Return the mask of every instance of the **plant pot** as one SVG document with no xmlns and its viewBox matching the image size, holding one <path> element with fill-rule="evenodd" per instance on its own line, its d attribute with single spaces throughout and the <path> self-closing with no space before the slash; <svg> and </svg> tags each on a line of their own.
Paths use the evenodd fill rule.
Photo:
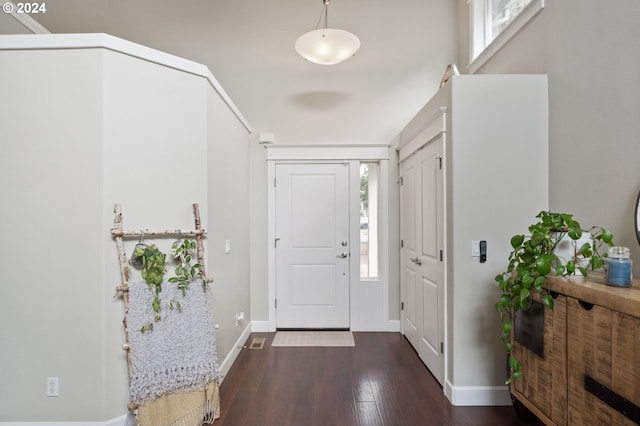
<svg viewBox="0 0 640 426">
<path fill-rule="evenodd" d="M 141 269 L 143 266 L 143 257 L 144 256 L 140 255 L 135 254 L 141 249 L 143 250 L 147 248 L 147 244 L 143 243 L 138 243 L 135 247 L 132 255 L 129 261 L 129 264 L 133 267 L 137 269 Z"/>
<path fill-rule="evenodd" d="M 582 272 L 578 268 L 580 267 L 587 268 L 589 264 L 589 260 L 584 258 L 584 256 L 578 254 L 578 250 L 586 243 L 593 244 L 593 237 L 591 233 L 585 231 L 578 240 L 572 240 L 566 232 L 557 244 L 554 250 L 554 254 L 559 258 L 560 264 L 566 265 L 569 260 L 574 260 L 576 268 L 575 271 L 575 275 L 582 275 Z M 557 233 L 551 238 L 560 238 L 559 234 Z"/>
</svg>

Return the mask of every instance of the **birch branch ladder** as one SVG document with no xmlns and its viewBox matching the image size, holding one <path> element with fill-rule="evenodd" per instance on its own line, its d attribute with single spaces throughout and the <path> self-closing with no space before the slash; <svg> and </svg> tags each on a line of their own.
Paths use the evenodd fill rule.
<svg viewBox="0 0 640 426">
<path fill-rule="evenodd" d="M 121 279 L 121 284 L 116 287 L 115 298 L 121 293 L 124 303 L 124 315 L 123 322 L 125 333 L 125 342 L 122 347 L 126 352 L 126 356 L 130 381 L 132 378 L 132 369 L 127 318 L 129 310 L 129 268 L 123 242 L 123 238 L 139 238 L 141 235 L 160 238 L 167 237 L 176 237 L 194 236 L 196 243 L 197 262 L 201 265 L 200 269 L 205 283 L 210 283 L 214 280 L 209 278 L 205 271 L 203 238 L 207 233 L 201 226 L 201 222 L 198 203 L 193 203 L 193 209 L 195 229 L 191 230 L 172 229 L 162 230 L 152 230 L 148 229 L 140 230 L 124 230 L 122 222 L 123 217 L 121 204 L 114 204 L 114 220 L 111 232 L 112 237 L 115 241 L 117 248 Z M 130 403 L 127 408 L 133 411 L 136 425 L 140 424 L 139 423 L 136 404 Z"/>
</svg>

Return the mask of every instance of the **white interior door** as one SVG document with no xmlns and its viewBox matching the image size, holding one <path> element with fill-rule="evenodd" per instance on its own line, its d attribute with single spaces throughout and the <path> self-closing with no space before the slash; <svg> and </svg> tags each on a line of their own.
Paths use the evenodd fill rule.
<svg viewBox="0 0 640 426">
<path fill-rule="evenodd" d="M 444 185 L 442 164 L 443 152 L 442 138 L 427 145 L 419 155 L 421 174 L 421 200 L 420 249 L 418 262 L 423 311 L 420 333 L 418 352 L 421 358 L 439 382 L 443 385 L 444 375 L 444 242 Z"/>
<path fill-rule="evenodd" d="M 403 331 L 426 365 L 442 385 L 444 378 L 444 198 L 444 184 L 442 164 L 443 152 L 442 138 L 432 142 L 403 162 L 401 166 L 402 182 L 401 198 L 402 214 L 401 218 L 403 246 L 401 254 L 402 264 Z"/>
<path fill-rule="evenodd" d="M 418 340 L 421 311 L 418 280 L 418 267 L 415 261 L 418 257 L 419 238 L 417 208 L 416 203 L 420 204 L 419 195 L 419 170 L 416 166 L 416 157 L 412 156 L 403 163 L 401 171 L 402 181 L 400 194 L 401 208 L 401 237 L 402 241 L 401 256 L 401 275 L 403 308 L 402 313 L 402 326 L 404 335 L 416 350 L 418 349 Z"/>
<path fill-rule="evenodd" d="M 349 270 L 350 258 L 349 225 L 349 165 L 341 164 L 276 164 L 275 203 L 276 225 L 276 328 L 349 328 Z"/>
</svg>

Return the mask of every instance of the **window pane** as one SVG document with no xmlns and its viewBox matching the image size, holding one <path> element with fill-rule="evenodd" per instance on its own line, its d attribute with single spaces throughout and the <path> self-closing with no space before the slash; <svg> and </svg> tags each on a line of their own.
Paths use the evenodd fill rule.
<svg viewBox="0 0 640 426">
<path fill-rule="evenodd" d="M 378 172 L 379 168 L 377 163 L 362 163 L 360 167 L 360 274 L 361 278 L 378 278 L 378 202 Z"/>
<path fill-rule="evenodd" d="M 532 0 L 489 0 L 490 7 L 488 9 L 488 18 L 489 23 L 487 44 L 489 43 L 509 25 L 509 24 Z"/>
</svg>

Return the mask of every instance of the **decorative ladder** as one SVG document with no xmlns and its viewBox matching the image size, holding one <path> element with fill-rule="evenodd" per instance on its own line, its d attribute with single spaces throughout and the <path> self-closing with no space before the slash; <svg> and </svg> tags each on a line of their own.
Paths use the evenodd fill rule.
<svg viewBox="0 0 640 426">
<path fill-rule="evenodd" d="M 195 225 L 195 230 L 187 230 L 173 229 L 157 231 L 147 229 L 141 230 L 124 230 L 122 223 L 122 210 L 120 204 L 114 204 L 114 222 L 111 231 L 112 238 L 114 238 L 117 248 L 122 284 L 116 287 L 115 297 L 122 293 L 125 311 L 123 321 L 125 333 L 125 342 L 122 347 L 126 352 L 126 356 L 129 375 L 129 379 L 132 380 L 132 370 L 127 319 L 129 308 L 129 268 L 127 264 L 126 255 L 124 248 L 123 238 L 129 238 L 140 237 L 141 235 L 155 237 L 194 236 L 196 241 L 198 263 L 201 265 L 200 270 L 207 284 L 214 281 L 206 275 L 204 264 L 204 247 L 202 239 L 207 233 L 201 226 L 199 207 L 197 203 L 193 203 L 193 209 Z M 137 410 L 138 406 L 134 403 L 129 403 L 127 408 L 133 412 L 136 425 L 139 424 L 138 414 Z"/>
</svg>

